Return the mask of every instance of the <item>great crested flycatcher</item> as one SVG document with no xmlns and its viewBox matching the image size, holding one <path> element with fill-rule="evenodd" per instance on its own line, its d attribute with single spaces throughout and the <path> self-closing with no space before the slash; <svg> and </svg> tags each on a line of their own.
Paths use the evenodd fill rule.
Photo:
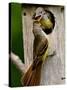
<svg viewBox="0 0 67 90">
<path fill-rule="evenodd" d="M 45 13 L 47 12 L 42 9 L 42 8 L 38 8 L 36 11 L 36 13 L 33 17 L 33 31 L 34 37 L 33 52 L 33 62 L 31 66 L 29 68 L 25 74 L 22 79 L 22 81 L 25 87 L 26 86 L 35 86 L 40 84 L 41 70 L 42 64 L 45 59 L 46 59 L 49 42 L 48 44 L 48 38 L 46 34 L 50 33 L 49 32 L 51 33 L 52 31 L 50 32 L 49 30 L 49 29 L 53 29 L 54 25 L 53 27 L 53 22 L 51 20 L 52 17 L 50 16 L 50 19 L 48 18 L 49 14 L 51 15 L 51 14 L 48 10 L 48 13 Z M 48 32 L 45 31 L 48 30 Z"/>
</svg>

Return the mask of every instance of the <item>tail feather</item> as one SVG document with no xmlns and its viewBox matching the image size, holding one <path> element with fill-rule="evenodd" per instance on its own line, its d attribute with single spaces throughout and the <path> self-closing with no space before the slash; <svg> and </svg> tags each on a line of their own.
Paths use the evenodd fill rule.
<svg viewBox="0 0 67 90">
<path fill-rule="evenodd" d="M 30 66 L 30 67 L 23 77 L 22 81 L 25 87 L 26 86 L 36 86 L 40 84 L 41 71 L 42 63 L 40 64 L 33 70 L 32 71 L 32 67 L 33 65 Z"/>
</svg>

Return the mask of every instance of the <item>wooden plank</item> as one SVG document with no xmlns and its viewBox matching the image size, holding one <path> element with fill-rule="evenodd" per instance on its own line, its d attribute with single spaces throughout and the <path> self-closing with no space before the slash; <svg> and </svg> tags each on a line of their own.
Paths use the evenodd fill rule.
<svg viewBox="0 0 67 90">
<path fill-rule="evenodd" d="M 64 84 L 65 80 L 64 79 L 62 80 L 63 77 L 65 77 L 65 64 L 64 57 L 65 53 L 64 48 L 65 45 L 64 44 L 65 39 L 64 38 L 64 32 L 65 34 L 64 27 L 64 8 L 63 10 L 61 6 L 59 7 L 60 6 L 56 7 L 58 6 L 51 7 L 53 6 L 44 6 L 42 7 L 48 9 L 54 13 L 55 17 L 56 23 L 53 33 L 50 35 L 48 35 L 50 44 L 49 47 L 49 53 L 53 53 L 53 51 L 56 51 L 56 55 L 52 57 L 48 57 L 47 59 L 43 64 L 41 74 L 41 83 L 39 84 L 44 85 L 48 85 L 55 84 L 53 85 L 58 84 Z M 24 16 L 22 12 L 22 14 L 23 22 L 22 20 L 23 24 L 23 30 L 24 46 L 24 53 L 25 57 L 24 55 L 25 61 L 25 65 L 26 63 L 28 68 L 29 66 L 33 60 L 33 41 L 34 37 L 32 32 L 33 28 L 33 25 L 32 16 L 36 8 L 37 7 L 32 6 L 31 9 L 28 5 L 27 7 L 24 7 L 23 12 L 27 14 Z"/>
</svg>

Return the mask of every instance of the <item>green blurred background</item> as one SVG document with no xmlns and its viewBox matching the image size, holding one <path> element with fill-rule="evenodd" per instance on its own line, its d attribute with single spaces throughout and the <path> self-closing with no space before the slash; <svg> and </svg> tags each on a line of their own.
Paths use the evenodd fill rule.
<svg viewBox="0 0 67 90">
<path fill-rule="evenodd" d="M 11 32 L 11 41 L 10 39 L 11 43 L 11 51 L 19 56 L 23 63 L 24 61 L 24 54 L 23 41 L 23 36 L 22 27 L 23 29 L 22 24 L 22 5 L 18 3 L 10 3 L 9 5 L 9 9 L 10 19 L 9 17 L 10 23 L 10 30 L 12 30 L 8 32 Z M 21 77 L 21 73 L 15 65 L 10 61 L 9 62 L 9 85 L 10 87 L 14 87 L 21 86 L 21 80 L 20 82 Z"/>
</svg>

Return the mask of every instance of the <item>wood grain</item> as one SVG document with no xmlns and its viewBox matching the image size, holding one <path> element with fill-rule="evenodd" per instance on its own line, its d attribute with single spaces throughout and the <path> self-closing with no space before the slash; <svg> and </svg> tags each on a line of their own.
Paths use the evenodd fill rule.
<svg viewBox="0 0 67 90">
<path fill-rule="evenodd" d="M 50 44 L 49 45 L 49 55 L 53 53 L 55 51 L 56 51 L 56 55 L 52 56 L 53 57 L 48 57 L 46 61 L 43 63 L 41 73 L 41 80 L 40 85 L 51 85 L 55 84 L 53 85 L 60 84 L 64 84 L 65 80 L 66 79 L 61 79 L 65 77 L 65 57 L 64 59 L 65 53 L 64 49 L 65 45 L 64 43 L 65 41 L 65 37 L 64 33 L 65 35 L 64 22 L 64 9 L 61 9 L 64 7 L 58 6 L 53 6 L 55 7 L 51 6 L 43 6 L 43 8 L 47 9 L 53 12 L 55 17 L 56 22 L 55 27 L 52 33 L 53 34 L 48 35 Z M 22 18 L 23 34 L 24 42 L 23 40 L 24 44 L 24 52 L 25 64 L 27 64 L 27 68 L 29 68 L 29 65 L 32 63 L 33 59 L 33 42 L 34 36 L 32 31 L 33 29 L 33 25 L 32 16 L 36 8 L 37 7 L 31 6 L 33 7 L 27 6 L 23 8 Z M 23 14 L 26 13 L 26 15 Z"/>
</svg>

